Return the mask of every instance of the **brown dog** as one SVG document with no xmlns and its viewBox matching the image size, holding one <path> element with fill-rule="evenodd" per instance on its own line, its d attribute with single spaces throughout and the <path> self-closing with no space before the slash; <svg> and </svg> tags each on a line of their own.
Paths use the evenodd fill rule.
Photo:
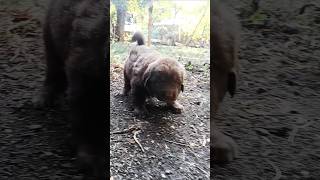
<svg viewBox="0 0 320 180">
<path fill-rule="evenodd" d="M 133 95 L 133 99 L 135 107 L 135 113 L 139 115 L 142 111 L 146 111 L 144 103 L 147 97 L 155 97 L 161 101 L 165 102 L 177 113 L 181 113 L 184 107 L 178 103 L 177 100 L 179 93 L 185 89 L 183 84 L 185 71 L 183 66 L 177 61 L 170 58 L 164 57 L 156 51 L 144 46 L 144 39 L 141 33 L 136 32 L 131 40 L 137 41 L 138 45 L 133 47 L 130 52 L 125 64 L 124 73 L 124 82 L 125 80 L 123 94 L 127 96 L 131 89 Z"/>
<path fill-rule="evenodd" d="M 223 7 L 214 0 L 213 9 L 213 15 L 211 21 L 213 28 L 212 34 L 213 46 L 213 64 L 212 62 L 213 70 L 213 76 L 212 80 L 213 86 L 213 108 L 214 114 L 217 112 L 219 104 L 221 103 L 227 91 L 232 96 L 235 94 L 237 77 L 238 77 L 238 60 L 239 38 L 239 33 L 240 27 L 235 17 L 231 14 L 227 13 L 224 7 Z M 212 145 L 211 143 L 212 148 L 211 151 L 213 154 L 213 161 L 216 163 L 221 163 L 228 162 L 234 159 L 237 154 L 237 150 L 235 142 L 229 137 L 225 135 L 218 131 L 214 123 L 212 117 L 211 124 L 211 129 L 214 131 L 211 133 Z"/>
<path fill-rule="evenodd" d="M 43 31 L 46 55 L 46 77 L 42 91 L 39 97 L 35 99 L 35 104 L 39 106 L 53 105 L 56 99 L 67 91 L 70 108 L 70 120 L 72 123 L 72 134 L 79 161 L 84 169 L 87 173 L 85 179 L 106 179 L 107 163 L 105 150 L 107 149 L 107 114 L 106 107 L 108 106 L 107 101 L 107 88 L 106 84 L 107 74 L 107 64 L 105 60 L 109 56 L 105 50 L 108 46 L 107 35 L 109 4 L 102 0 L 84 0 L 80 1 L 70 0 L 52 0 L 49 5 Z"/>
</svg>

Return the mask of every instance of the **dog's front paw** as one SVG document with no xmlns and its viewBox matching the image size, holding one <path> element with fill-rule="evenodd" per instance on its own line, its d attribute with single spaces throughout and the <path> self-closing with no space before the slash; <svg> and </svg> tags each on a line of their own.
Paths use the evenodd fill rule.
<svg viewBox="0 0 320 180">
<path fill-rule="evenodd" d="M 176 101 L 175 102 L 171 104 L 169 102 L 168 105 L 173 109 L 174 113 L 181 114 L 183 112 L 184 108 L 183 106 Z"/>
<path fill-rule="evenodd" d="M 231 161 L 237 157 L 238 151 L 237 146 L 233 139 L 231 137 L 227 136 L 220 132 L 216 130 L 215 130 L 213 134 L 213 141 L 211 144 L 211 152 L 213 153 L 213 157 L 214 163 L 227 163 Z"/>
<path fill-rule="evenodd" d="M 103 154 L 98 154 L 91 152 L 88 149 L 88 147 L 83 147 L 78 149 L 77 158 L 78 165 L 80 169 L 84 174 L 84 179 L 92 180 L 97 179 L 106 179 L 106 171 L 105 167 L 104 156 Z"/>
<path fill-rule="evenodd" d="M 35 108 L 42 108 L 55 106 L 53 105 L 55 104 L 57 100 L 53 98 L 53 95 L 45 91 L 41 91 L 39 94 L 35 95 L 33 99 L 32 98 L 32 103 Z"/>
<path fill-rule="evenodd" d="M 142 106 L 138 106 L 134 108 L 134 115 L 139 116 L 147 115 L 148 113 L 148 111 L 144 105 Z"/>
</svg>

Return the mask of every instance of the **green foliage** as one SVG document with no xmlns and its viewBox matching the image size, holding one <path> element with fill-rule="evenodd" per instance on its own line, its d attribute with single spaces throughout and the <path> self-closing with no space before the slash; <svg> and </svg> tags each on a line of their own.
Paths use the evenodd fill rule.
<svg viewBox="0 0 320 180">
<path fill-rule="evenodd" d="M 114 4 L 111 4 L 110 7 L 110 19 L 112 24 L 115 24 L 116 23 L 116 19 L 117 15 L 116 8 Z"/>
<path fill-rule="evenodd" d="M 153 5 L 153 23 L 161 22 L 161 21 L 175 18 L 180 19 L 181 34 L 190 37 L 194 40 L 209 40 L 210 36 L 210 0 L 202 1 L 168 1 L 154 0 Z M 131 0 L 123 2 L 125 0 L 112 0 L 113 5 L 118 5 L 122 4 L 127 7 L 127 12 L 133 15 L 140 30 L 143 32 L 147 33 L 148 25 L 148 2 L 151 0 Z M 111 5 L 111 21 L 114 22 L 116 21 L 116 9 Z M 178 28 L 176 28 L 177 33 L 178 35 Z"/>
<path fill-rule="evenodd" d="M 249 21 L 252 23 L 250 24 L 260 25 L 264 24 L 268 17 L 266 17 L 268 16 L 261 11 L 259 10 L 256 12 L 251 16 L 250 15 Z"/>
<path fill-rule="evenodd" d="M 174 17 L 174 10 L 172 10 L 176 7 L 173 1 L 155 1 L 154 3 L 153 16 L 153 20 L 154 22 L 158 22 L 162 20 L 169 19 Z"/>
<path fill-rule="evenodd" d="M 194 67 L 191 62 L 192 61 L 187 61 L 189 62 L 185 65 L 185 69 L 188 71 L 192 71 Z"/>
<path fill-rule="evenodd" d="M 209 50 L 204 48 L 197 48 L 182 46 L 173 46 L 157 45 L 155 48 L 161 53 L 168 56 L 173 57 L 175 57 L 177 60 L 180 56 L 183 59 L 189 59 L 187 58 L 198 59 L 200 61 L 203 59 L 208 59 L 209 54 Z"/>
<path fill-rule="evenodd" d="M 128 4 L 127 0 L 111 0 L 112 4 L 114 4 L 115 5 L 117 9 L 127 9 Z"/>
<path fill-rule="evenodd" d="M 171 46 L 157 45 L 152 47 L 158 51 L 163 55 L 176 59 L 182 63 L 185 67 L 187 71 L 190 71 L 202 69 L 202 70 L 207 71 L 209 70 L 209 62 L 210 56 L 209 49 L 201 48 L 195 48 L 183 46 Z M 129 48 L 130 50 L 130 45 L 129 43 L 121 42 L 111 43 L 110 50 L 111 64 L 124 64 L 124 62 L 128 54 Z"/>
<path fill-rule="evenodd" d="M 126 57 L 129 50 L 129 44 L 124 42 L 115 42 L 117 43 L 112 43 L 110 47 L 110 55 L 111 63 L 114 64 L 120 64 L 124 62 L 125 58 Z"/>
<path fill-rule="evenodd" d="M 194 40 L 198 40 L 202 39 L 209 40 L 210 36 L 210 2 L 208 1 L 201 1 L 201 4 L 199 1 L 198 3 L 194 2 L 193 1 L 193 5 L 185 4 L 179 4 L 180 7 L 181 5 L 181 10 L 180 14 L 184 19 L 188 20 L 183 23 L 181 27 L 183 30 L 184 34 L 191 36 Z"/>
</svg>

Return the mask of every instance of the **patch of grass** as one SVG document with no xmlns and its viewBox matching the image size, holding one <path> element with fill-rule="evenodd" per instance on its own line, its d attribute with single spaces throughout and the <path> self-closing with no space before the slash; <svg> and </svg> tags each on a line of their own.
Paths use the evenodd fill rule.
<svg viewBox="0 0 320 180">
<path fill-rule="evenodd" d="M 253 14 L 249 19 L 249 21 L 252 23 L 250 24 L 263 25 L 268 18 L 268 16 L 264 13 L 261 11 L 259 10 Z"/>
<path fill-rule="evenodd" d="M 192 71 L 194 67 L 191 63 L 190 60 L 185 66 L 186 70 L 188 71 Z"/>
<path fill-rule="evenodd" d="M 110 55 L 111 63 L 120 64 L 122 64 L 125 60 L 126 56 L 127 56 L 130 45 L 128 43 L 122 42 L 115 42 L 117 43 L 112 43 L 110 47 Z"/>
<path fill-rule="evenodd" d="M 193 69 L 193 65 L 196 64 L 200 64 L 209 63 L 210 55 L 210 51 L 209 49 L 201 48 L 195 48 L 183 46 L 172 46 L 158 45 L 154 45 L 151 47 L 155 49 L 158 51 L 162 54 L 169 57 L 174 58 L 178 60 L 182 63 L 187 65 L 188 63 L 190 66 L 189 68 Z M 114 42 L 116 43 L 112 43 L 110 47 L 110 51 L 111 63 L 118 63 L 122 64 L 124 62 L 129 50 L 130 46 L 130 44 L 126 42 Z"/>
<path fill-rule="evenodd" d="M 209 57 L 209 49 L 199 48 L 195 48 L 183 46 L 169 46 L 159 45 L 154 47 L 163 54 L 173 57 L 177 59 L 180 57 L 182 58 L 197 59 L 204 59 Z"/>
</svg>

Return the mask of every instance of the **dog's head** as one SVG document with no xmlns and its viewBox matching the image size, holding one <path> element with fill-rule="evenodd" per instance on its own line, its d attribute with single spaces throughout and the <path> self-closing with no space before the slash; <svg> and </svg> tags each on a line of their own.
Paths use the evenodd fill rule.
<svg viewBox="0 0 320 180">
<path fill-rule="evenodd" d="M 185 73 L 184 67 L 178 62 L 168 58 L 160 59 L 150 64 L 146 70 L 143 77 L 143 81 L 145 89 L 147 90 L 150 96 L 155 97 L 160 100 L 168 103 L 173 102 L 177 99 L 180 93 L 184 91 L 184 84 L 183 84 Z"/>
</svg>

